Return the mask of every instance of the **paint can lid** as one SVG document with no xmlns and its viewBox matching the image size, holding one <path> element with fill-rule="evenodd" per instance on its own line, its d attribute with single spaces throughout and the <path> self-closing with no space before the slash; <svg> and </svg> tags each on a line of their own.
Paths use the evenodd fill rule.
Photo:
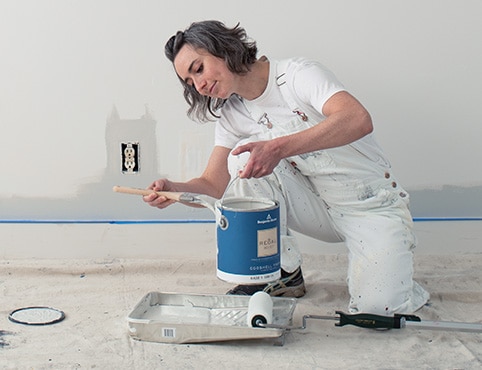
<svg viewBox="0 0 482 370">
<path fill-rule="evenodd" d="M 17 309 L 11 312 L 8 317 L 10 321 L 21 324 L 28 325 L 48 325 L 60 322 L 60 321 L 64 320 L 65 316 L 64 312 L 54 308 L 49 307 L 37 306 L 33 306 L 31 307 L 26 307 Z"/>
<path fill-rule="evenodd" d="M 227 198 L 222 201 L 222 203 L 218 201 L 217 206 L 223 209 L 227 210 L 245 212 L 251 212 L 266 211 L 280 207 L 278 201 L 267 199 L 241 198 Z"/>
</svg>

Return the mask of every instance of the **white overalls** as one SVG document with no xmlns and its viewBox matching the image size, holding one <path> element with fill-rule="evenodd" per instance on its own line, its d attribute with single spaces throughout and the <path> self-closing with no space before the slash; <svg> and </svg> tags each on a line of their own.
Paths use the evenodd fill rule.
<svg viewBox="0 0 482 370">
<path fill-rule="evenodd" d="M 412 313 L 425 304 L 429 297 L 428 293 L 413 280 L 413 249 L 417 243 L 412 228 L 412 218 L 408 208 L 408 195 L 398 184 L 391 171 L 390 165 L 370 134 L 361 140 L 351 145 L 310 153 L 282 160 L 272 174 L 262 179 L 238 180 L 228 190 L 238 196 L 275 197 L 280 203 L 281 235 L 281 264 L 285 271 L 292 272 L 302 263 L 301 254 L 289 230 L 293 230 L 317 239 L 329 242 L 344 241 L 349 251 L 349 262 L 347 280 L 350 296 L 349 308 L 350 313 L 365 312 L 387 315 L 395 313 Z M 292 82 L 285 63 L 271 62 L 270 82 L 266 93 L 283 100 L 286 111 L 280 115 L 279 106 L 271 111 L 269 106 L 263 105 L 263 96 L 251 102 L 242 102 L 248 113 L 260 127 L 259 133 L 241 139 L 238 144 L 290 134 L 319 123 L 324 118 L 316 110 L 296 99 L 290 91 Z M 229 156 L 229 170 L 233 179 L 246 162 L 249 152 L 238 156 Z"/>
</svg>

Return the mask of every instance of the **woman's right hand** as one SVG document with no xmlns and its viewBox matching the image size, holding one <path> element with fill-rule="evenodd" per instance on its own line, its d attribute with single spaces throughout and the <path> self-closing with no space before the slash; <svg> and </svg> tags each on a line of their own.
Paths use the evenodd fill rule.
<svg viewBox="0 0 482 370">
<path fill-rule="evenodd" d="M 148 203 L 150 206 L 155 207 L 162 209 L 167 207 L 176 202 L 175 201 L 167 198 L 164 196 L 154 193 L 148 195 L 143 197 L 144 202 Z M 171 182 L 167 179 L 160 179 L 153 182 L 148 188 L 148 189 L 156 191 L 175 191 Z"/>
</svg>

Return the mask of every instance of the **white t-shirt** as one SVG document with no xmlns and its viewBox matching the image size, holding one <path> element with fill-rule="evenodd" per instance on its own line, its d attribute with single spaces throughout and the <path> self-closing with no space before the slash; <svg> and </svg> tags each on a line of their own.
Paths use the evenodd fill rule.
<svg viewBox="0 0 482 370">
<path fill-rule="evenodd" d="M 293 113 L 285 101 L 277 84 L 277 62 L 271 60 L 268 84 L 262 95 L 252 101 L 248 101 L 235 95 L 228 99 L 220 111 L 221 119 L 216 123 L 215 136 L 215 145 L 232 148 L 242 139 L 249 138 L 265 138 L 279 136 L 284 133 L 276 129 L 278 124 L 291 119 Z M 313 107 L 323 120 L 322 109 L 325 102 L 336 93 L 345 90 L 343 86 L 331 72 L 318 62 L 300 58 L 287 60 L 287 70 L 296 69 L 296 73 L 293 77 L 293 84 L 297 98 L 305 104 Z M 267 118 L 275 129 L 267 131 L 264 123 L 257 123 L 263 113 L 267 113 Z M 292 131 L 283 134 L 293 133 Z"/>
<path fill-rule="evenodd" d="M 271 63 L 267 88 L 259 97 L 251 101 L 246 100 L 234 95 L 225 103 L 220 112 L 221 117 L 216 124 L 215 133 L 215 145 L 233 149 L 243 138 L 252 141 L 267 140 L 301 131 L 321 122 L 326 118 L 322 113 L 322 109 L 327 100 L 336 93 L 345 90 L 334 74 L 317 62 L 301 58 Z M 336 177 L 350 178 L 355 180 L 377 181 L 391 165 L 371 133 L 348 145 L 301 154 L 287 159 L 295 163 L 303 175 L 311 176 L 329 175 L 335 189 L 338 185 Z M 301 111 L 309 117 L 305 123 L 293 110 L 293 103 L 298 104 Z M 283 64 L 282 70 L 278 71 L 278 65 Z"/>
</svg>

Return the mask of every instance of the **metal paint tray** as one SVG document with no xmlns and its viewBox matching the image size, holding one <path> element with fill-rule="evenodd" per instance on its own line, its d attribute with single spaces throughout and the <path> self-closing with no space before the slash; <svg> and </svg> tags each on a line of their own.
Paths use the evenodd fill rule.
<svg viewBox="0 0 482 370">
<path fill-rule="evenodd" d="M 155 342 L 178 343 L 197 343 L 232 340 L 270 338 L 278 338 L 284 334 L 284 330 L 276 328 L 255 328 L 247 325 L 247 313 L 250 296 L 186 294 L 150 292 L 138 303 L 128 317 L 129 332 L 133 339 Z M 273 297 L 273 324 L 284 326 L 291 325 L 292 317 L 296 304 L 296 298 Z"/>
</svg>

